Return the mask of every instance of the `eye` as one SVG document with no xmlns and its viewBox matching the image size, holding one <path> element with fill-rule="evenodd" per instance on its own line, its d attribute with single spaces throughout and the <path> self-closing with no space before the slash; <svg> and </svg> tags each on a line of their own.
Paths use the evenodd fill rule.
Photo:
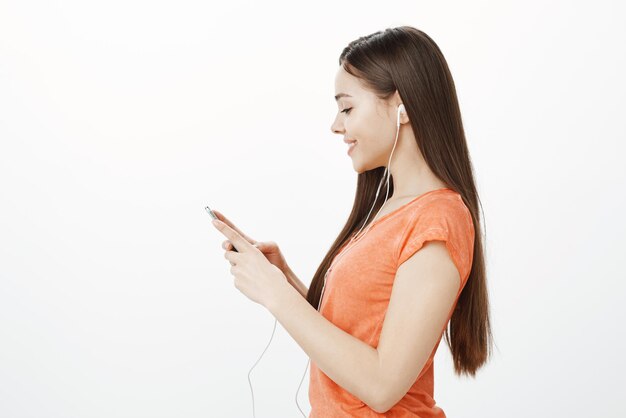
<svg viewBox="0 0 626 418">
<path fill-rule="evenodd" d="M 352 108 L 348 108 L 343 110 L 340 112 L 343 113 L 349 114 L 349 113 Z"/>
</svg>

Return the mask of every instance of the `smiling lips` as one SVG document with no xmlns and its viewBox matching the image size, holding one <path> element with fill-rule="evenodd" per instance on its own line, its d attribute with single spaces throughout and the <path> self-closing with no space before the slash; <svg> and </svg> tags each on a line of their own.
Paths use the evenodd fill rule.
<svg viewBox="0 0 626 418">
<path fill-rule="evenodd" d="M 356 145 L 357 140 L 344 140 L 345 143 L 349 144 L 349 147 L 347 152 L 349 156 L 350 154 Z"/>
</svg>

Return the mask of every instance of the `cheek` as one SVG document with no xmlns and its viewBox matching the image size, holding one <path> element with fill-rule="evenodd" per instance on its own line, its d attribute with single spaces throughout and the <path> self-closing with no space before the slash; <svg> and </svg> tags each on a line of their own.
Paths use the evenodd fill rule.
<svg viewBox="0 0 626 418">
<path fill-rule="evenodd" d="M 346 131 L 352 138 L 356 139 L 358 143 L 366 146 L 371 149 L 382 146 L 384 135 L 381 123 L 375 116 L 371 117 L 362 117 L 351 120 L 350 129 Z"/>
<path fill-rule="evenodd" d="M 344 126 L 346 130 L 346 136 L 357 140 L 357 144 L 354 153 L 365 153 L 370 156 L 374 156 L 385 151 L 385 144 L 387 140 L 388 133 L 385 132 L 385 122 L 381 116 L 380 110 L 362 105 L 356 109 L 345 119 Z"/>
<path fill-rule="evenodd" d="M 361 141 L 366 142 L 369 138 L 373 137 L 374 131 L 373 133 L 372 119 L 366 115 L 362 114 L 352 115 L 346 120 L 345 125 L 347 133 L 351 139 L 353 138 L 360 142 Z"/>
</svg>

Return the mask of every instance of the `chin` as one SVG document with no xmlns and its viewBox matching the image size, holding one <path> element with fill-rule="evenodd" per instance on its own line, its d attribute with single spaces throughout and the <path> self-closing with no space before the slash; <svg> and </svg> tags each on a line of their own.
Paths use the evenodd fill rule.
<svg viewBox="0 0 626 418">
<path fill-rule="evenodd" d="M 364 158 L 364 155 L 358 153 L 363 150 L 355 150 L 356 152 L 349 157 L 351 158 L 354 170 L 359 174 L 381 167 L 382 164 L 383 168 L 386 165 L 379 163 L 378 164 L 371 158 Z"/>
<path fill-rule="evenodd" d="M 360 162 L 353 160 L 353 167 L 355 171 L 359 174 L 361 174 L 372 169 L 372 168 L 367 166 Z"/>
</svg>

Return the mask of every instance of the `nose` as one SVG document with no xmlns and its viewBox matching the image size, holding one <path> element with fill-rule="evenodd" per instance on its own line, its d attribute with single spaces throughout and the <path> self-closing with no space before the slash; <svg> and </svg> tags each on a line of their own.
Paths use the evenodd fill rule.
<svg viewBox="0 0 626 418">
<path fill-rule="evenodd" d="M 338 122 L 336 118 L 335 121 L 332 123 L 330 128 L 332 133 L 339 134 L 343 134 L 343 129 Z"/>
</svg>

